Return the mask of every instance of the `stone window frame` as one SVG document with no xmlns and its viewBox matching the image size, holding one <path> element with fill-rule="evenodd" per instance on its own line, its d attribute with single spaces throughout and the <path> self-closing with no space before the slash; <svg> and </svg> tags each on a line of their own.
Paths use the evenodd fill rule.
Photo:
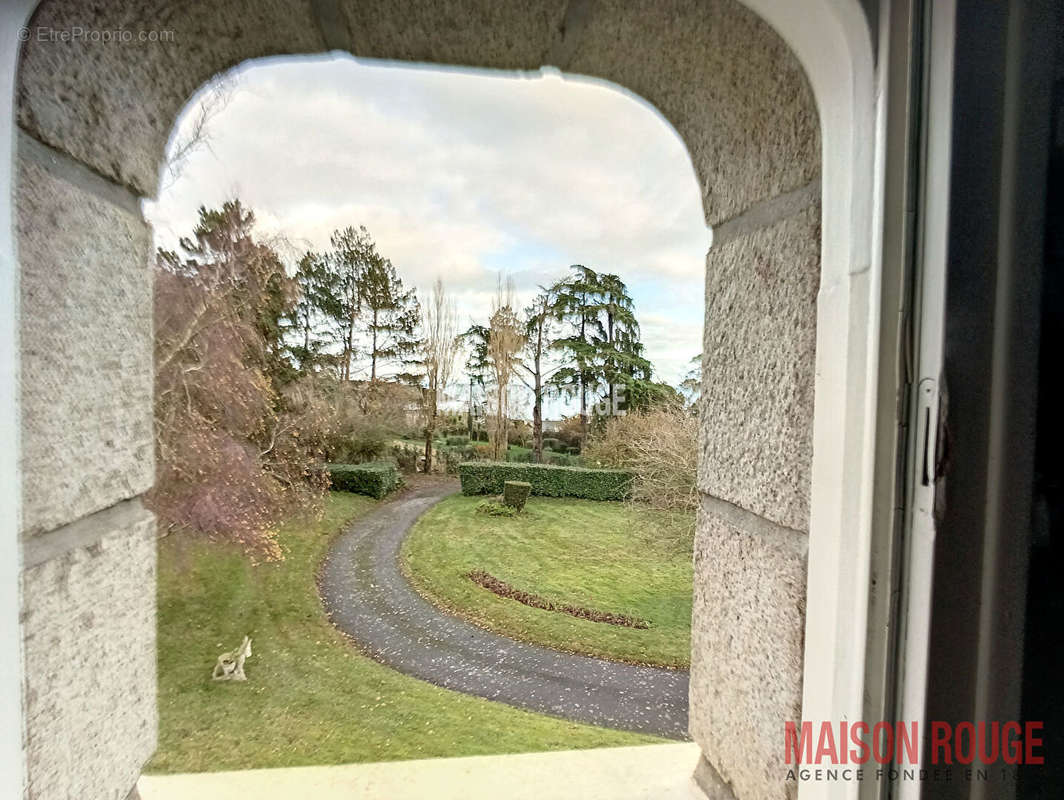
<svg viewBox="0 0 1064 800">
<path fill-rule="evenodd" d="M 822 263 L 817 315 L 815 398 L 807 594 L 803 704 L 805 719 L 858 718 L 862 713 L 865 635 L 864 622 L 852 609 L 867 606 L 872 522 L 871 482 L 876 398 L 879 284 L 882 276 L 876 225 L 882 185 L 882 164 L 877 155 L 883 140 L 883 120 L 877 109 L 881 76 L 876 75 L 868 21 L 856 0 L 806 0 L 784 3 L 773 0 L 741 0 L 783 36 L 806 71 L 820 112 L 822 144 Z M 15 48 L 6 47 L 0 61 L 0 91 L 5 92 L 5 124 L 0 125 L 3 190 L 0 194 L 0 407 L 0 506 L 17 510 L 19 500 L 17 370 L 17 261 L 12 226 Z M 0 774 L 15 796 L 22 772 L 19 646 L 0 649 Z M 6 642 L 19 642 L 19 514 L 8 514 L 0 520 L 0 632 Z M 0 17 L 0 38 L 11 43 L 36 2 L 24 0 L 6 5 Z M 799 793 L 802 800 L 851 796 L 848 786 L 803 784 Z"/>
</svg>

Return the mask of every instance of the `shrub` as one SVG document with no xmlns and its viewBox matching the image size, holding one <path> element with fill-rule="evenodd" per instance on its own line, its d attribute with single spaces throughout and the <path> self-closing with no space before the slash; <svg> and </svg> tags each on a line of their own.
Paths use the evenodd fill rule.
<svg viewBox="0 0 1064 800">
<path fill-rule="evenodd" d="M 552 453 L 546 454 L 547 459 L 547 463 L 557 466 L 573 466 L 572 459 L 570 456 L 560 453 L 550 452 Z"/>
<path fill-rule="evenodd" d="M 524 481 L 504 481 L 503 504 L 520 512 L 524 507 L 531 490 L 531 484 Z"/>
<path fill-rule="evenodd" d="M 634 475 L 633 498 L 663 510 L 694 511 L 698 504 L 697 480 L 698 422 L 696 417 L 680 405 L 669 405 L 610 418 L 602 433 L 589 442 L 585 455 L 587 462 L 599 466 L 629 470 Z"/>
<path fill-rule="evenodd" d="M 557 424 L 556 429 L 552 431 L 552 437 L 557 438 L 565 447 L 579 446 L 582 442 L 582 425 L 580 415 L 573 415 L 562 420 Z"/>
<path fill-rule="evenodd" d="M 556 438 L 543 438 L 543 445 L 544 449 L 552 450 L 561 452 L 563 446 L 560 440 Z"/>
<path fill-rule="evenodd" d="M 530 437 L 530 432 L 527 426 L 519 424 L 519 421 L 514 421 L 513 426 L 508 429 L 507 436 L 507 441 L 509 445 L 525 446 Z"/>
<path fill-rule="evenodd" d="M 475 456 L 475 452 L 469 447 L 440 450 L 437 455 L 437 460 L 443 462 L 444 470 L 447 475 L 456 475 L 460 464 Z"/>
<path fill-rule="evenodd" d="M 446 437 L 446 445 L 451 446 L 464 446 L 468 444 L 469 440 L 468 436 L 462 435 L 455 436 L 450 436 Z"/>
<path fill-rule="evenodd" d="M 326 436 L 324 451 L 325 457 L 336 463 L 370 463 L 379 460 L 388 449 L 388 434 L 383 430 L 372 426 L 364 429 Z"/>
<path fill-rule="evenodd" d="M 399 468 L 404 473 L 411 474 L 416 472 L 422 452 L 421 447 L 398 444 L 394 444 L 391 449 L 391 453 Z"/>
<path fill-rule="evenodd" d="M 327 464 L 333 489 L 365 495 L 380 499 L 400 486 L 402 481 L 396 465 L 391 462 L 376 462 L 372 463 L 354 465 L 346 464 Z"/>
<path fill-rule="evenodd" d="M 505 462 L 467 462 L 458 466 L 463 495 L 502 494 L 506 481 L 524 481 L 530 483 L 532 496 L 569 497 L 596 500 L 622 500 L 628 498 L 633 474 L 625 470 L 603 469 L 589 469 L 538 464 L 524 464 Z"/>
<path fill-rule="evenodd" d="M 487 500 L 478 504 L 475 509 L 477 513 L 484 514 L 491 516 L 516 517 L 519 512 L 516 509 L 493 500 Z"/>
</svg>

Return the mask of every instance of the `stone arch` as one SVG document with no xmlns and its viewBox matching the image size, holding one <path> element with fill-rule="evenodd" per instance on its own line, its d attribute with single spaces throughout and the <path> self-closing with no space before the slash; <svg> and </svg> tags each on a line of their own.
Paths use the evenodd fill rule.
<svg viewBox="0 0 1064 800">
<path fill-rule="evenodd" d="M 688 147 L 716 239 L 707 259 L 706 371 L 700 485 L 704 498 L 697 543 L 691 733 L 704 752 L 699 782 L 744 798 L 789 796 L 780 769 L 780 722 L 801 716 L 818 297 L 821 275 L 821 143 L 817 104 L 802 64 L 765 20 L 735 0 L 532 0 L 522 3 L 410 0 L 207 0 L 152 9 L 118 0 L 44 0 L 33 14 L 17 77 L 17 236 L 21 282 L 23 617 L 27 778 L 31 796 L 110 796 L 133 784 L 154 743 L 154 596 L 153 522 L 137 499 L 152 484 L 150 236 L 140 216 L 138 199 L 156 193 L 159 166 L 174 119 L 194 91 L 212 76 L 247 59 L 340 50 L 364 57 L 526 71 L 546 65 L 611 81 L 649 101 L 671 123 Z M 41 39 L 37 32 L 78 30 L 119 38 L 117 42 Z M 139 677 L 128 684 L 101 683 L 117 662 Z M 173 38 L 141 43 L 139 31 L 173 31 Z M 84 622 L 76 637 L 59 636 L 73 618 Z M 60 685 L 46 677 L 62 669 L 71 678 Z"/>
</svg>

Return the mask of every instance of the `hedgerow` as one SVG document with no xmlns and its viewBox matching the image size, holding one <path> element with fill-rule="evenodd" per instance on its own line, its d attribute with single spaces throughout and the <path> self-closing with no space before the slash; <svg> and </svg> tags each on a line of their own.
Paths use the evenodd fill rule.
<svg viewBox="0 0 1064 800">
<path fill-rule="evenodd" d="M 630 495 L 632 474 L 626 470 L 600 469 L 506 462 L 477 461 L 461 463 L 458 470 L 464 495 L 502 494 L 506 481 L 523 481 L 531 484 L 531 494 L 536 496 L 567 497 L 596 500 L 624 500 Z"/>
<path fill-rule="evenodd" d="M 402 481 L 397 466 L 391 462 L 373 462 L 364 464 L 328 464 L 327 468 L 330 476 L 332 489 L 360 494 L 380 499 L 400 486 Z"/>
</svg>

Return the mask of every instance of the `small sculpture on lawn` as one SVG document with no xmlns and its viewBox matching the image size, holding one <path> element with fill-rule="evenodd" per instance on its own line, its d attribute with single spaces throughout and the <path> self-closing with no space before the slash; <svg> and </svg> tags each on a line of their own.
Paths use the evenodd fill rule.
<svg viewBox="0 0 1064 800">
<path fill-rule="evenodd" d="M 216 681 L 247 681 L 244 669 L 244 661 L 252 655 L 251 640 L 248 636 L 244 636 L 242 644 L 236 650 L 230 651 L 219 656 L 211 678 Z"/>
</svg>

